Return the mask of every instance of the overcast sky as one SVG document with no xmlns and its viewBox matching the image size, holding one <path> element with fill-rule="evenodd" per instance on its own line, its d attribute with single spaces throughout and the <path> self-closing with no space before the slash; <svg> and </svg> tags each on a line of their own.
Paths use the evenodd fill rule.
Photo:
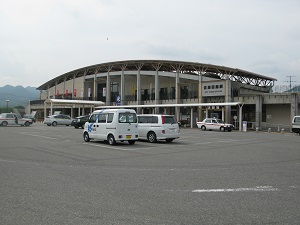
<svg viewBox="0 0 300 225">
<path fill-rule="evenodd" d="M 0 88 L 6 84 L 38 87 L 49 80 L 67 72 L 90 65 L 121 60 L 146 59 L 176 60 L 215 64 L 241 69 L 276 78 L 276 84 L 289 84 L 290 77 L 294 81 L 292 85 L 300 84 L 300 0 L 161 0 L 0 0 Z"/>
</svg>

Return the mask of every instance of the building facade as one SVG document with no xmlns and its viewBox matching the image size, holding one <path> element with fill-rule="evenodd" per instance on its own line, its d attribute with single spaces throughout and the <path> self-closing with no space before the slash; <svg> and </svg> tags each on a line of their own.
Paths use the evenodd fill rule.
<svg viewBox="0 0 300 225">
<path fill-rule="evenodd" d="M 101 101 L 108 106 L 121 105 L 119 106 L 142 105 L 146 107 L 136 108 L 138 113 L 155 113 L 174 114 L 178 120 L 184 124 L 193 125 L 199 120 L 209 117 L 216 117 L 221 118 L 226 122 L 236 124 L 239 119 L 239 106 L 189 107 L 188 104 L 197 103 L 220 103 L 243 102 L 242 120 L 247 122 L 249 128 L 261 129 L 265 126 L 284 127 L 288 128 L 292 117 L 299 113 L 299 93 L 270 93 L 276 79 L 247 71 L 228 67 L 191 62 L 160 60 L 127 60 L 98 64 L 74 70 L 56 77 L 37 88 L 40 92 L 40 99 L 36 101 L 31 101 L 26 110 L 30 112 L 37 111 L 37 115 L 42 118 L 49 115 L 49 110 L 43 106 L 46 99 L 67 99 Z M 92 108 L 81 105 L 61 105 L 55 110 L 74 116 L 91 113 Z M 163 104 L 187 104 L 187 107 L 158 107 Z"/>
</svg>

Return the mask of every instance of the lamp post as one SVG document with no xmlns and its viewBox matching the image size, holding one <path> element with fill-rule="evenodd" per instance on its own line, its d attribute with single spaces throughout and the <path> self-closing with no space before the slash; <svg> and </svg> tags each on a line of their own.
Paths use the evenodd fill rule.
<svg viewBox="0 0 300 225">
<path fill-rule="evenodd" d="M 7 113 L 8 111 L 8 106 L 9 100 L 6 100 L 7 106 Z"/>
</svg>

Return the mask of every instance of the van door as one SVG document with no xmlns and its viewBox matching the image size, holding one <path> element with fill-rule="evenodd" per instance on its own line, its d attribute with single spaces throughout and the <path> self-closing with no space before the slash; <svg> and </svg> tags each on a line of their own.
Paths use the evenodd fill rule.
<svg viewBox="0 0 300 225">
<path fill-rule="evenodd" d="M 138 132 L 137 127 L 137 122 L 136 113 L 128 112 L 118 112 L 117 115 L 117 133 L 115 137 L 115 139 L 118 139 L 117 134 L 125 135 L 124 139 L 130 139 L 135 138 L 135 134 L 136 136 Z"/>
<path fill-rule="evenodd" d="M 106 120 L 107 114 L 105 113 L 100 113 L 102 114 L 98 114 L 98 122 L 96 128 L 96 138 L 102 140 L 106 140 L 107 138 Z"/>
<path fill-rule="evenodd" d="M 91 139 L 96 138 L 96 131 L 97 125 L 100 126 L 97 124 L 98 120 L 98 114 L 92 114 L 90 118 L 89 119 L 87 131 L 88 131 L 89 136 Z"/>
</svg>

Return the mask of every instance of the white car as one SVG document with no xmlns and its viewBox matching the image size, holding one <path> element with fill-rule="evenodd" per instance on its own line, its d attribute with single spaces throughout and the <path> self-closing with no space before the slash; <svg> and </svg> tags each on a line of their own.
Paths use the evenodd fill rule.
<svg viewBox="0 0 300 225">
<path fill-rule="evenodd" d="M 300 135 L 300 116 L 294 116 L 292 122 L 292 132 L 297 133 Z"/>
<path fill-rule="evenodd" d="M 52 115 L 45 118 L 44 123 L 45 124 L 47 124 L 49 126 L 65 125 L 67 126 L 71 125 L 71 124 L 73 120 L 70 116 L 61 114 L 57 114 L 59 115 Z"/>
<path fill-rule="evenodd" d="M 226 131 L 230 132 L 232 131 L 234 127 L 233 124 L 229 124 L 225 123 L 220 119 L 214 118 L 206 118 L 201 122 L 197 122 L 197 127 L 203 130 L 209 130 Z"/>
<path fill-rule="evenodd" d="M 14 113 L 1 113 L 0 116 L 0 124 L 1 126 L 14 125 L 28 126 L 32 124 L 32 120 L 27 118 L 23 118 L 19 115 Z"/>
<path fill-rule="evenodd" d="M 174 116 L 174 115 L 149 114 L 148 114 L 142 114 L 138 115 L 138 127 L 139 139 L 142 139 L 147 140 L 152 143 L 157 142 L 157 140 L 164 140 L 167 142 L 171 142 L 175 139 L 178 139 L 180 136 L 180 129 L 178 124 Z"/>
</svg>

